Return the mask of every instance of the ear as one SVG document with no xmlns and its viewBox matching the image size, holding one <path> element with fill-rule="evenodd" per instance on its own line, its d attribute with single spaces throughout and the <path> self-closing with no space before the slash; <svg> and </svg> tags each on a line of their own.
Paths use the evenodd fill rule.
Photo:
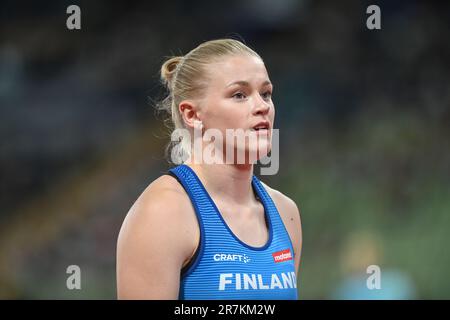
<svg viewBox="0 0 450 320">
<path fill-rule="evenodd" d="M 179 105 L 179 111 L 184 122 L 187 128 L 194 128 L 194 122 L 197 121 L 201 121 L 199 107 L 198 109 L 198 105 L 193 102 L 189 100 L 183 100 Z"/>
</svg>

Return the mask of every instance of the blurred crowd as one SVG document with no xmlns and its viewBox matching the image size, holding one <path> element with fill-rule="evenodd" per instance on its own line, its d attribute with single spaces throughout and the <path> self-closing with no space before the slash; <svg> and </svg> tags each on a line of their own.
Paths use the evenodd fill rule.
<svg viewBox="0 0 450 320">
<path fill-rule="evenodd" d="M 115 298 L 115 248 L 118 231 L 130 206 L 147 185 L 169 168 L 163 150 L 169 139 L 163 115 L 155 112 L 155 105 L 166 93 L 159 80 L 159 68 L 167 56 L 184 54 L 205 40 L 230 37 L 243 40 L 263 57 L 274 85 L 275 127 L 280 129 L 280 169 L 277 175 L 260 177 L 263 181 L 294 199 L 300 208 L 303 227 L 303 248 L 298 287 L 300 299 L 373 299 L 450 298 L 450 283 L 445 280 L 450 264 L 448 249 L 450 220 L 450 41 L 450 4 L 443 2 L 409 1 L 378 1 L 381 11 L 381 30 L 367 30 L 366 25 L 368 3 L 357 1 L 259 0 L 215 2 L 209 1 L 111 2 L 103 1 L 46 1 L 42 2 L 2 1 L 0 12 L 0 298 L 72 299 L 83 298 Z M 79 265 L 82 273 L 82 290 L 67 290 L 68 265 Z M 75 3 L 81 8 L 81 30 L 68 30 L 66 7 Z M 380 266 L 381 290 L 369 290 L 366 286 L 368 265 Z"/>
</svg>

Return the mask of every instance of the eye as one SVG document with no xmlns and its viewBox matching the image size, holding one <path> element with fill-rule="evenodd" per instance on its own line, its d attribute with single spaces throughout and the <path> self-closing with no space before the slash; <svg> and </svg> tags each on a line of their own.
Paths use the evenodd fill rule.
<svg viewBox="0 0 450 320">
<path fill-rule="evenodd" d="M 271 91 L 267 91 L 265 92 L 260 95 L 264 98 L 262 99 L 269 100 L 270 100 L 272 96 L 272 92 Z"/>
<path fill-rule="evenodd" d="M 241 100 L 246 98 L 246 95 L 245 94 L 241 92 L 236 92 L 238 93 L 235 93 L 232 97 L 236 99 Z"/>
</svg>

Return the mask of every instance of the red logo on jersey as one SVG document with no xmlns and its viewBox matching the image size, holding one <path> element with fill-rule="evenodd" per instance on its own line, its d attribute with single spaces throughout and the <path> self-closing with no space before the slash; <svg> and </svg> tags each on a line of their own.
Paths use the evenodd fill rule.
<svg viewBox="0 0 450 320">
<path fill-rule="evenodd" d="M 291 260 L 293 259 L 290 249 L 286 249 L 284 250 L 278 251 L 272 254 L 275 263 Z"/>
</svg>

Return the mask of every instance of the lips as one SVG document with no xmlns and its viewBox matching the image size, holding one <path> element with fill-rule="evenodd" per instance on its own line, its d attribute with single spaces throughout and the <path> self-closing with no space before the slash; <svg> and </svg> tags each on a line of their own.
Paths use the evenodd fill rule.
<svg viewBox="0 0 450 320">
<path fill-rule="evenodd" d="M 269 130 L 270 126 L 270 123 L 267 121 L 263 121 L 261 122 L 260 122 L 254 126 L 253 126 L 251 130 L 253 131 L 268 130 Z"/>
</svg>

